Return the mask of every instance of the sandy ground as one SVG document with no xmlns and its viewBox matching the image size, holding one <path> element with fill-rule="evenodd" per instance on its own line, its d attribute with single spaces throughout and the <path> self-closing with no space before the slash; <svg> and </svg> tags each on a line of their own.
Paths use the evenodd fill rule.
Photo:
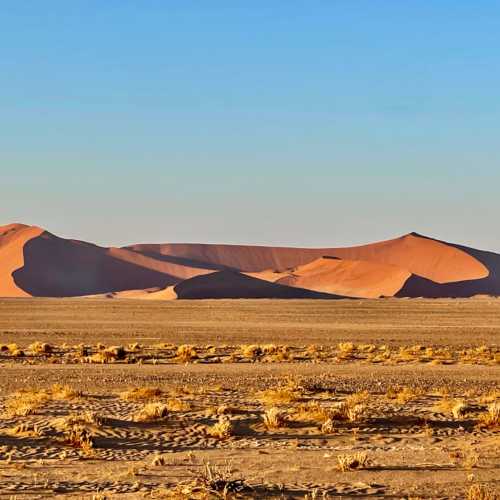
<svg viewBox="0 0 500 500">
<path fill-rule="evenodd" d="M 484 425 L 483 415 L 499 396 L 500 367 L 497 358 L 500 323 L 500 301 L 490 299 L 451 301 L 400 300 L 323 302 L 267 301 L 180 302 L 161 304 L 130 301 L 42 300 L 0 300 L 0 344 L 17 343 L 26 355 L 18 358 L 5 350 L 0 358 L 0 498 L 198 498 L 195 486 L 205 479 L 206 462 L 225 471 L 226 485 L 242 480 L 246 488 L 237 495 L 249 498 L 465 498 L 470 487 L 499 491 L 500 437 L 498 425 Z M 198 358 L 185 365 L 168 356 L 172 346 L 131 364 L 116 358 L 105 364 L 81 363 L 71 357 L 73 344 L 87 343 L 94 348 L 98 341 L 108 346 L 138 342 L 146 346 L 162 342 L 220 345 L 215 362 L 200 346 Z M 229 345 L 271 343 L 301 346 L 315 343 L 330 346 L 324 358 L 301 355 L 287 360 L 220 356 Z M 360 349 L 339 359 L 338 342 L 348 342 L 392 345 L 392 357 L 375 365 Z M 92 440 L 92 448 L 83 448 L 70 441 L 65 423 L 70 415 L 89 420 L 81 424 Z M 444 350 L 452 354 L 446 364 L 436 364 L 422 354 L 400 358 L 399 347 L 416 344 L 434 347 L 431 358 Z M 354 393 L 361 403 L 352 420 L 334 417 L 331 428 L 323 428 L 324 414 L 330 415 Z M 28 415 L 12 415 L 23 395 L 19 390 L 32 390 L 35 395 L 46 389 L 45 397 Z M 171 405 L 165 417 L 140 422 L 137 416 L 150 402 Z M 366 464 L 342 473 L 338 457 L 366 454 Z M 59 347 L 51 354 L 32 356 L 27 345 L 40 340 Z M 123 397 L 123 392 L 134 387 L 156 387 L 160 391 L 143 399 Z M 278 408 L 283 419 L 278 428 L 266 426 L 262 416 L 272 407 Z M 219 421 L 230 422 L 231 432 L 221 437 L 211 431 Z M 79 392 L 70 395 L 50 388 L 55 384 L 67 384 Z M 472 357 L 460 357 L 463 348 L 478 349 Z M 455 415 L 451 408 L 462 400 L 464 408 Z M 212 493 L 213 498 L 221 498 L 221 491 Z"/>
</svg>

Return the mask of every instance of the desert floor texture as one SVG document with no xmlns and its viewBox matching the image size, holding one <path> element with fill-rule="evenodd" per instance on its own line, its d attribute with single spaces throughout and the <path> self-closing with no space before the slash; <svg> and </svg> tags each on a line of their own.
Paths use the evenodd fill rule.
<svg viewBox="0 0 500 500">
<path fill-rule="evenodd" d="M 295 498 L 498 498 L 500 483 L 500 299 L 270 300 L 143 301 L 124 299 L 27 299 L 0 299 L 0 498 Z"/>
</svg>

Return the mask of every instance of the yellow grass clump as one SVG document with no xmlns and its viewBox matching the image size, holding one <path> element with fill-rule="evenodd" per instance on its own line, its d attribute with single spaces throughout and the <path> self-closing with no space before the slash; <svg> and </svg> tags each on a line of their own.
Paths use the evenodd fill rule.
<svg viewBox="0 0 500 500">
<path fill-rule="evenodd" d="M 295 420 L 310 421 L 322 423 L 330 418 L 330 414 L 327 408 L 324 407 L 316 401 L 308 401 L 310 402 L 299 404 L 294 410 L 293 417 Z"/>
<path fill-rule="evenodd" d="M 229 417 L 222 415 L 214 425 L 206 427 L 206 431 L 209 436 L 214 437 L 218 439 L 226 439 L 232 436 L 234 432 L 234 426 Z"/>
<path fill-rule="evenodd" d="M 489 404 L 487 411 L 480 415 L 478 423 L 480 427 L 495 428 L 500 427 L 500 401 L 496 401 Z"/>
<path fill-rule="evenodd" d="M 5 414 L 7 417 L 26 416 L 32 414 L 50 399 L 50 392 L 43 390 L 20 390 L 9 397 L 5 403 Z"/>
<path fill-rule="evenodd" d="M 136 387 L 123 392 L 119 395 L 122 399 L 131 401 L 138 400 L 142 400 L 155 399 L 163 395 L 163 391 L 157 387 Z"/>
<path fill-rule="evenodd" d="M 337 456 L 337 467 L 341 472 L 345 472 L 350 471 L 356 469 L 361 469 L 366 466 L 368 459 L 367 452 L 358 452 L 353 454 L 342 454 Z"/>
<path fill-rule="evenodd" d="M 49 354 L 53 352 L 53 348 L 50 344 L 36 341 L 38 342 L 36 342 L 32 343 L 27 349 L 35 354 Z"/>
<path fill-rule="evenodd" d="M 291 403 L 296 401 L 300 398 L 298 392 L 295 388 L 288 386 L 281 386 L 276 388 L 263 391 L 259 394 L 259 398 L 263 403 L 268 404 L 281 404 Z"/>
<path fill-rule="evenodd" d="M 168 413 L 168 408 L 166 404 L 160 402 L 146 403 L 134 416 L 133 420 L 136 422 L 149 422 L 153 421 L 160 420 L 166 417 Z"/>
<path fill-rule="evenodd" d="M 193 361 L 198 358 L 198 354 L 194 346 L 190 345 L 180 345 L 177 349 L 175 358 L 177 362 L 182 363 L 188 363 Z"/>
<path fill-rule="evenodd" d="M 191 410 L 191 404 L 178 398 L 169 398 L 167 401 L 166 405 L 168 410 L 171 411 L 176 411 L 180 412 L 187 411 Z"/>
<path fill-rule="evenodd" d="M 486 486 L 482 485 L 478 483 L 475 483 L 470 486 L 466 492 L 466 497 L 465 495 L 466 500 L 500 500 L 500 495 Z"/>
<path fill-rule="evenodd" d="M 280 409 L 276 407 L 271 407 L 264 412 L 263 417 L 264 425 L 269 429 L 277 429 L 285 426 L 286 421 L 287 417 L 287 413 Z"/>
<path fill-rule="evenodd" d="M 387 399 L 392 400 L 400 404 L 405 404 L 410 401 L 415 399 L 422 395 L 422 391 L 416 388 L 409 387 L 405 387 L 399 388 L 389 388 L 386 394 Z"/>
<path fill-rule="evenodd" d="M 82 391 L 75 389 L 68 385 L 54 384 L 50 389 L 50 393 L 53 399 L 60 400 L 75 399 L 83 396 Z"/>
</svg>

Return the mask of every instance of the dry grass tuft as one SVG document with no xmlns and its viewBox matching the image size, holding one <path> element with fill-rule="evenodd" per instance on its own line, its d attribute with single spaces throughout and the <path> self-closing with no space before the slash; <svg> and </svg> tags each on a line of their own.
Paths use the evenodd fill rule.
<svg viewBox="0 0 500 500">
<path fill-rule="evenodd" d="M 163 394 L 162 390 L 157 387 L 136 387 L 123 392 L 119 395 L 122 399 L 130 401 L 141 400 L 155 399 L 159 397 Z"/>
<path fill-rule="evenodd" d="M 365 467 L 368 460 L 367 453 L 363 452 L 358 452 L 354 454 L 342 454 L 337 456 L 337 466 L 340 471 L 345 472 L 350 471 L 356 469 L 361 469 Z"/>
<path fill-rule="evenodd" d="M 137 412 L 134 416 L 133 420 L 136 422 L 148 422 L 160 420 L 165 418 L 168 414 L 168 408 L 166 404 L 159 402 L 152 402 L 144 405 L 142 409 Z"/>
<path fill-rule="evenodd" d="M 296 389 L 292 387 L 287 386 L 283 386 L 263 391 L 259 394 L 259 398 L 263 403 L 268 404 L 283 404 L 295 402 L 299 399 L 299 395 Z"/>
<path fill-rule="evenodd" d="M 21 390 L 11 395 L 5 402 L 5 415 L 9 417 L 26 416 L 32 414 L 46 402 L 50 399 L 50 392 L 43 390 Z"/>
<path fill-rule="evenodd" d="M 286 425 L 287 413 L 277 407 L 273 407 L 268 409 L 264 412 L 263 417 L 264 425 L 269 429 L 276 429 L 284 427 Z"/>
<path fill-rule="evenodd" d="M 389 388 L 386 394 L 387 399 L 392 400 L 400 404 L 405 404 L 412 400 L 417 398 L 422 395 L 422 391 L 418 389 L 410 387 L 403 387 L 401 388 Z"/>
<path fill-rule="evenodd" d="M 194 346 L 190 345 L 182 345 L 177 348 L 176 355 L 176 361 L 180 363 L 188 363 L 198 358 L 198 354 Z"/>
<path fill-rule="evenodd" d="M 217 422 L 213 425 L 206 428 L 206 431 L 209 436 L 214 437 L 218 439 L 226 439 L 230 437 L 234 434 L 234 426 L 229 417 L 222 415 Z"/>
<path fill-rule="evenodd" d="M 94 441 L 92 436 L 89 430 L 84 427 L 79 425 L 74 425 L 76 426 L 69 427 L 65 433 L 64 440 L 65 443 L 75 448 L 80 449 L 86 454 L 91 454 L 94 447 Z"/>
<path fill-rule="evenodd" d="M 328 418 L 328 419 L 324 421 L 321 427 L 321 432 L 325 434 L 331 434 L 335 432 L 336 430 L 334 422 L 331 418 Z"/>
<path fill-rule="evenodd" d="M 487 411 L 481 414 L 479 418 L 478 423 L 480 427 L 492 428 L 496 428 L 500 427 L 500 401 L 496 401 L 489 404 Z"/>
<path fill-rule="evenodd" d="M 308 421 L 323 423 L 330 418 L 330 414 L 327 408 L 324 407 L 315 401 L 309 401 L 309 402 L 300 404 L 294 409 L 293 418 L 297 420 Z"/>
<path fill-rule="evenodd" d="M 53 348 L 50 344 L 36 341 L 28 347 L 28 350 L 35 354 L 40 354 L 38 355 L 46 354 L 50 354 L 53 352 Z"/>
<path fill-rule="evenodd" d="M 236 479 L 233 474 L 232 468 L 230 462 L 227 462 L 223 465 L 217 465 L 206 462 L 198 480 L 205 488 L 208 494 L 207 499 L 212 497 L 209 493 L 215 493 L 217 498 L 225 499 L 234 498 L 229 494 L 241 492 L 246 489 L 247 485 L 243 479 Z M 193 499 L 197 497 L 189 497 Z"/>
<path fill-rule="evenodd" d="M 179 412 L 183 412 L 191 410 L 191 404 L 178 398 L 170 398 L 169 400 L 168 398 L 166 405 L 168 410 L 170 411 Z"/>
<path fill-rule="evenodd" d="M 55 384 L 50 388 L 50 392 L 52 399 L 59 400 L 64 400 L 75 399 L 83 396 L 82 391 L 77 390 L 68 385 Z"/>
<path fill-rule="evenodd" d="M 90 411 L 86 411 L 79 414 L 71 414 L 61 419 L 59 419 L 54 422 L 55 426 L 64 429 L 68 429 L 75 426 L 79 426 L 92 425 L 96 427 L 102 427 L 106 423 L 107 419 L 99 414 L 95 412 Z"/>
<path fill-rule="evenodd" d="M 500 500 L 500 495 L 494 491 L 483 485 L 476 483 L 472 484 L 466 492 L 466 497 L 465 495 L 466 500 Z"/>
<path fill-rule="evenodd" d="M 452 414 L 455 419 L 458 419 L 462 417 L 466 414 L 468 408 L 466 404 L 463 400 L 457 400 L 454 405 L 451 409 Z"/>
<path fill-rule="evenodd" d="M 258 359 L 262 356 L 263 352 L 261 347 L 257 345 L 242 345 L 240 349 L 241 354 L 244 358 L 254 360 L 254 361 Z"/>
</svg>

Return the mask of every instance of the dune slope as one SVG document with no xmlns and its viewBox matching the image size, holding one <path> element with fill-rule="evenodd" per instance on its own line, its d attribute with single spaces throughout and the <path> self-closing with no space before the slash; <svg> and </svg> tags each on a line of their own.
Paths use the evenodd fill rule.
<svg viewBox="0 0 500 500">
<path fill-rule="evenodd" d="M 341 297 L 330 294 L 272 283 L 267 281 L 233 271 L 217 271 L 210 274 L 195 277 L 184 281 L 175 286 L 174 290 L 178 298 L 183 299 L 216 299 L 269 298 L 281 299 L 318 298 L 329 299 Z"/>
<path fill-rule="evenodd" d="M 10 247 L 10 251 L 15 251 L 18 259 L 22 255 L 24 264 L 12 272 L 12 279 L 17 288 L 32 296 L 61 297 L 80 296 L 141 288 L 163 287 L 177 283 L 184 279 L 211 271 L 155 260 L 125 249 L 113 248 L 105 248 L 84 242 L 59 238 L 45 231 L 41 231 L 35 236 L 24 242 L 22 246 Z"/>
<path fill-rule="evenodd" d="M 391 265 L 374 263 L 366 261 L 346 260 L 328 257 L 319 259 L 282 274 L 275 282 L 281 284 L 300 287 L 317 291 L 353 297 L 374 298 L 385 296 L 392 296 L 400 290 L 405 282 L 412 275 L 408 271 Z"/>
</svg>

